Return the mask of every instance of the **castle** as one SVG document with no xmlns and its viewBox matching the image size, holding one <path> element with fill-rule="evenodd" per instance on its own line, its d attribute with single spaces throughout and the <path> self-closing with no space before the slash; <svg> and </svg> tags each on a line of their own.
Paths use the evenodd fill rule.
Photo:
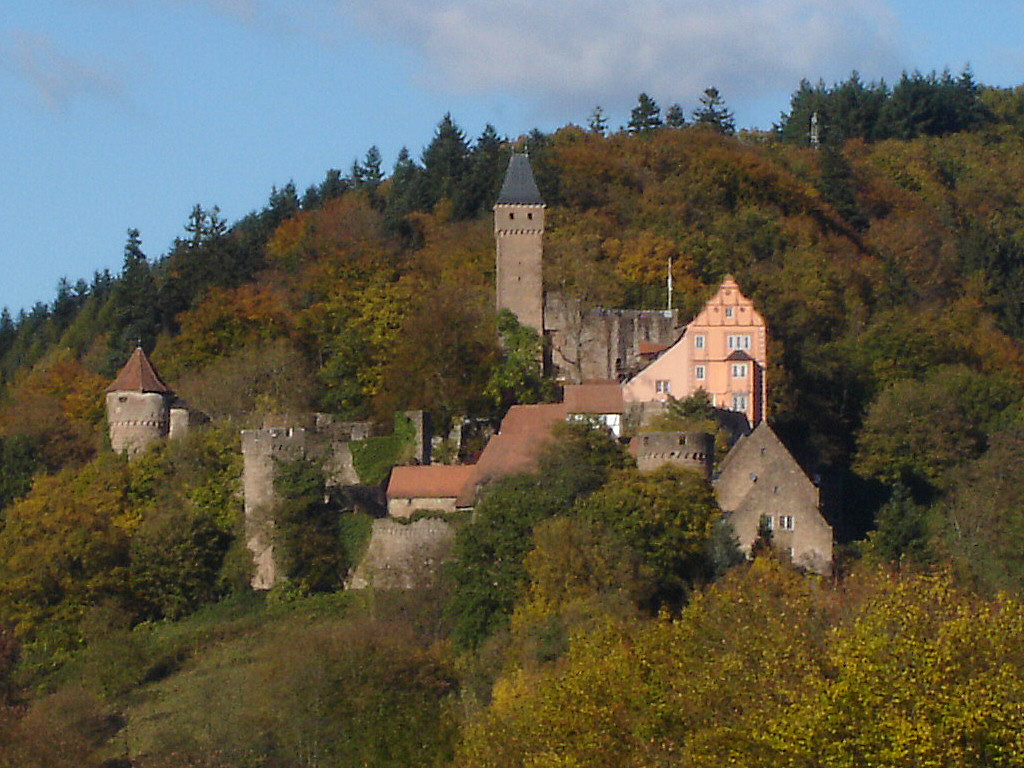
<svg viewBox="0 0 1024 768">
<path fill-rule="evenodd" d="M 707 433 L 649 432 L 627 435 L 670 401 L 705 391 L 714 407 L 744 421 L 746 434 L 727 454 L 714 481 L 718 499 L 745 552 L 765 527 L 798 566 L 825 574 L 832 562 L 832 530 L 819 511 L 817 490 L 766 423 L 768 330 L 764 320 L 730 275 L 726 277 L 692 322 L 680 327 L 676 312 L 582 308 L 570 296 L 545 292 L 543 278 L 544 203 L 525 155 L 513 154 L 493 213 L 496 250 L 496 305 L 544 334 L 547 369 L 565 384 L 561 403 L 513 406 L 474 465 L 430 466 L 429 440 L 421 414 L 412 414 L 416 430 L 415 464 L 393 468 L 386 490 L 387 517 L 375 519 L 366 555 L 349 578 L 348 587 L 407 588 L 431 583 L 452 545 L 455 529 L 437 514 L 472 508 L 482 487 L 498 477 L 535 468 L 535 460 L 558 422 L 582 419 L 602 425 L 617 438 L 632 437 L 631 449 L 642 472 L 669 463 L 689 468 L 711 478 L 715 444 Z M 358 484 L 349 443 L 369 437 L 370 424 L 337 422 L 318 414 L 307 424 L 243 430 L 245 536 L 255 564 L 252 587 L 268 590 L 281 580 L 274 557 L 274 479 L 278 459 L 312 458 L 323 465 L 330 485 L 347 486 Z M 155 440 L 185 433 L 189 413 L 162 383 L 140 347 L 107 390 L 107 411 L 113 450 L 135 454 Z M 436 513 L 431 517 L 408 518 L 421 511 Z"/>
<path fill-rule="evenodd" d="M 611 380 L 623 382 L 623 398 L 627 405 L 641 410 L 649 404 L 663 403 L 670 397 L 681 399 L 702 390 L 709 394 L 713 406 L 743 414 L 751 426 L 764 419 L 767 394 L 767 330 L 765 322 L 731 276 L 727 276 L 697 316 L 683 328 L 675 311 L 626 310 L 582 307 L 567 293 L 544 292 L 543 270 L 544 204 L 525 154 L 513 154 L 493 212 L 496 247 L 496 308 L 511 310 L 521 323 L 542 332 L 549 350 L 549 373 L 566 382 Z"/>
<path fill-rule="evenodd" d="M 106 391 L 106 411 L 110 444 L 115 453 L 126 453 L 130 456 L 136 455 L 154 442 L 167 437 L 175 438 L 183 436 L 189 428 L 189 411 L 168 386 L 162 382 L 140 345 L 135 350 Z"/>
<path fill-rule="evenodd" d="M 512 310 L 521 322 L 542 332 L 550 351 L 549 370 L 564 381 L 609 380 L 621 382 L 621 417 L 637 426 L 672 399 L 682 399 L 703 390 L 714 407 L 746 420 L 746 433 L 728 452 L 714 481 L 719 504 L 732 525 L 744 551 L 748 551 L 762 529 L 770 530 L 779 547 L 799 566 L 821 574 L 831 570 L 833 532 L 820 511 L 818 491 L 766 422 L 768 329 L 766 322 L 729 274 L 692 321 L 680 328 L 675 312 L 647 312 L 635 310 L 582 309 L 568 296 L 543 291 L 544 204 L 525 155 L 513 155 L 494 212 L 496 247 L 496 308 Z M 647 432 L 634 437 L 630 447 L 642 472 L 667 463 L 684 465 L 710 476 L 714 447 L 710 435 Z M 567 387 L 565 403 L 575 398 Z"/>
</svg>

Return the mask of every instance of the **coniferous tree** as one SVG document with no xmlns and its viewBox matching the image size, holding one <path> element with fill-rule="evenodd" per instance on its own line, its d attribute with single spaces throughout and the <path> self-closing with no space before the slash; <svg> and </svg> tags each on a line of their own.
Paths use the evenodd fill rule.
<svg viewBox="0 0 1024 768">
<path fill-rule="evenodd" d="M 422 154 L 423 169 L 424 201 L 427 208 L 431 208 L 443 199 L 454 201 L 460 191 L 469 171 L 470 163 L 469 148 L 463 132 L 454 122 L 449 112 L 444 116 L 437 128 L 433 139 Z"/>
<path fill-rule="evenodd" d="M 654 130 L 662 126 L 662 121 L 660 115 L 660 108 L 655 100 L 645 93 L 641 93 L 638 98 L 638 102 L 631 112 L 630 120 L 627 127 L 630 133 L 637 134 Z"/>
<path fill-rule="evenodd" d="M 601 105 L 595 107 L 588 120 L 588 128 L 591 132 L 604 136 L 607 130 L 608 122 Z"/>
<path fill-rule="evenodd" d="M 732 135 L 735 131 L 735 124 L 733 114 L 725 105 L 724 100 L 716 87 L 708 87 L 699 99 L 701 106 L 693 112 L 692 116 L 695 124 L 708 126 L 723 135 Z"/>
<path fill-rule="evenodd" d="M 304 192 L 300 202 L 303 211 L 311 211 L 321 206 L 321 200 L 319 188 L 315 185 L 310 185 Z"/>
<path fill-rule="evenodd" d="M 685 127 L 686 122 L 681 105 L 677 103 L 673 103 L 667 110 L 665 116 L 665 126 L 669 128 L 679 129 Z"/>
<path fill-rule="evenodd" d="M 816 185 L 824 200 L 831 204 L 844 221 L 858 231 L 864 230 L 869 224 L 855 197 L 852 179 L 852 171 L 841 151 L 832 144 L 824 144 L 820 156 L 820 179 Z"/>
<path fill-rule="evenodd" d="M 342 176 L 341 171 L 337 169 L 330 169 L 326 172 L 324 181 L 321 184 L 319 190 L 319 198 L 324 202 L 339 197 L 347 191 L 348 185 L 346 181 Z"/>
<path fill-rule="evenodd" d="M 400 235 L 404 238 L 412 237 L 412 230 L 406 218 L 409 213 L 423 208 L 424 186 L 422 179 L 423 169 L 413 160 L 407 148 L 402 146 L 395 163 L 390 179 L 390 186 L 384 213 L 384 224 L 387 229 Z"/>
<path fill-rule="evenodd" d="M 13 343 L 16 336 L 17 330 L 8 308 L 5 306 L 0 313 L 0 358 L 2 358 Z"/>
<path fill-rule="evenodd" d="M 141 239 L 138 229 L 129 229 L 124 252 L 124 260 L 122 272 L 110 299 L 114 309 L 111 341 L 112 351 L 123 353 L 137 344 L 151 350 L 159 330 L 159 314 L 157 286 L 148 260 L 141 248 Z"/>
<path fill-rule="evenodd" d="M 498 193 L 508 159 L 508 153 L 504 150 L 505 140 L 498 136 L 495 127 L 488 123 L 475 142 L 470 153 L 470 163 L 469 174 L 457 198 L 453 202 L 453 215 L 457 218 L 471 218 L 490 208 Z"/>
<path fill-rule="evenodd" d="M 383 173 L 381 167 L 382 160 L 379 148 L 374 145 L 369 148 L 362 163 L 357 160 L 353 161 L 351 175 L 352 182 L 357 189 L 367 189 L 371 192 L 375 190 L 383 178 Z"/>
</svg>

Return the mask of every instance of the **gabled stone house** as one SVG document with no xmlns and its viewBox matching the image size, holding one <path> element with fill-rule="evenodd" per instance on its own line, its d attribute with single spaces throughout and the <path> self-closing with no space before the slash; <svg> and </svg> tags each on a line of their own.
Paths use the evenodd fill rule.
<svg viewBox="0 0 1024 768">
<path fill-rule="evenodd" d="M 388 514 L 396 518 L 408 518 L 416 511 L 455 512 L 457 500 L 476 469 L 471 465 L 405 465 L 393 467 L 386 491 Z"/>
<path fill-rule="evenodd" d="M 819 507 L 819 491 L 775 434 L 766 421 L 762 421 L 750 434 L 740 438 L 725 457 L 714 485 L 719 505 L 732 525 L 744 552 L 749 553 L 762 524 L 771 531 L 773 546 L 787 554 L 795 565 L 815 573 L 826 574 L 831 571 L 833 555 L 833 534 Z"/>
</svg>

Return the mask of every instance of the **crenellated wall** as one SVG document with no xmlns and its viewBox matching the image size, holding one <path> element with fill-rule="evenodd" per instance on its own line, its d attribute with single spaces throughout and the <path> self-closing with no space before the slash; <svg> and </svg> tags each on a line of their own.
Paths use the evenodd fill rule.
<svg viewBox="0 0 1024 768">
<path fill-rule="evenodd" d="M 707 479 L 710 478 L 714 457 L 714 438 L 711 434 L 703 432 L 650 432 L 641 434 L 636 437 L 636 457 L 638 469 L 642 472 L 649 472 L 667 464 L 691 469 L 698 472 Z"/>
</svg>

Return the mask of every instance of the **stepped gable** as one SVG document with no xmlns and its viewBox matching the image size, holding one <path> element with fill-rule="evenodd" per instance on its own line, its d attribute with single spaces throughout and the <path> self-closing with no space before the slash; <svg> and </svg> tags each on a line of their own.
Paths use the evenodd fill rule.
<svg viewBox="0 0 1024 768">
<path fill-rule="evenodd" d="M 504 180 L 495 205 L 545 205 L 544 201 L 540 194 L 533 175 L 528 156 L 524 154 L 513 154 L 510 159 Z"/>
<path fill-rule="evenodd" d="M 106 389 L 106 393 L 121 392 L 139 392 L 148 393 L 171 394 L 172 392 L 160 379 L 141 346 L 136 348 L 111 385 Z"/>
</svg>

